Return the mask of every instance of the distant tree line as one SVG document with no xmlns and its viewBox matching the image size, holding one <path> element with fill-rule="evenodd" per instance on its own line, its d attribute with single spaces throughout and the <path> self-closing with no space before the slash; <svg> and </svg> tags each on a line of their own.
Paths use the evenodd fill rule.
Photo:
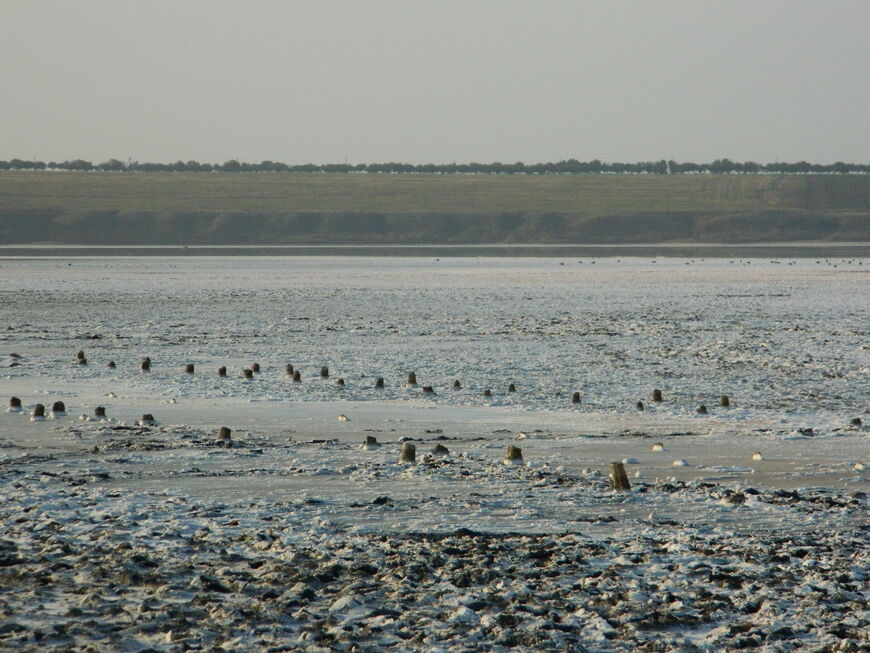
<svg viewBox="0 0 870 653">
<path fill-rule="evenodd" d="M 81 159 L 59 162 L 47 162 L 14 158 L 8 161 L 0 160 L 0 170 L 46 170 L 136 172 L 295 172 L 393 174 L 397 173 L 460 174 L 666 174 L 870 174 L 870 164 L 862 164 L 838 162 L 826 165 L 806 162 L 761 164 L 753 162 L 737 162 L 726 159 L 719 159 L 709 163 L 678 162 L 671 160 L 629 163 L 593 161 L 584 162 L 573 159 L 547 163 L 525 164 L 521 162 L 511 163 L 410 164 L 406 163 L 342 164 L 311 164 L 291 165 L 267 160 L 259 163 L 244 163 L 233 159 L 220 164 L 177 161 L 173 163 L 156 163 L 129 161 L 114 159 L 95 164 Z"/>
</svg>

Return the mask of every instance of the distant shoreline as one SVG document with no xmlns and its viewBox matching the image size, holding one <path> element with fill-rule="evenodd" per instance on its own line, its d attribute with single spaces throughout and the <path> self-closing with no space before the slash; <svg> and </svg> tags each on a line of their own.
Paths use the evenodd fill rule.
<svg viewBox="0 0 870 653">
<path fill-rule="evenodd" d="M 717 243 L 601 244 L 566 244 L 404 245 L 192 245 L 185 246 L 155 245 L 130 246 L 46 244 L 0 245 L 0 259 L 17 258 L 126 257 L 229 256 L 311 256 L 444 257 L 652 257 L 693 258 L 769 258 L 870 257 L 870 242 L 815 243 L 764 243 L 742 244 Z"/>
<path fill-rule="evenodd" d="M 870 175 L 447 175 L 233 174 L 229 173 L 41 174 L 0 170 L 0 242 L 7 246 L 46 245 L 173 248 L 172 253 L 195 244 L 224 255 L 239 247 L 260 255 L 264 250 L 247 248 L 298 247 L 294 252 L 324 253 L 324 248 L 348 254 L 350 246 L 384 255 L 425 251 L 447 256 L 474 245 L 473 255 L 541 255 L 548 247 L 559 246 L 558 255 L 588 255 L 590 245 L 621 255 L 628 245 L 635 253 L 650 245 L 695 256 L 722 250 L 722 256 L 741 255 L 735 247 L 824 243 L 826 247 L 870 242 Z"/>
</svg>

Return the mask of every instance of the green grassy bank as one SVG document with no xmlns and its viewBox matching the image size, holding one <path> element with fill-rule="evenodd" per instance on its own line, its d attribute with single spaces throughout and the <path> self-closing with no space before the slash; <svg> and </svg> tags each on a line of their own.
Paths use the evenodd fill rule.
<svg viewBox="0 0 870 653">
<path fill-rule="evenodd" d="M 7 244 L 44 243 L 75 244 L 289 244 L 636 243 L 699 242 L 870 241 L 870 175 L 551 175 L 283 174 L 51 172 L 5 171 L 0 172 L 0 242 Z"/>
</svg>

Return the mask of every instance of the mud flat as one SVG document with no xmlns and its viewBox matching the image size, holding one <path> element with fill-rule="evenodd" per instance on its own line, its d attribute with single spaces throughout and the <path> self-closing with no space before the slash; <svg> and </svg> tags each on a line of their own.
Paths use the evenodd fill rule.
<svg viewBox="0 0 870 653">
<path fill-rule="evenodd" d="M 868 645 L 867 398 L 867 259 L 832 261 L 543 260 L 299 259 L 99 259 L 4 261 L 0 284 L 0 394 L 22 400 L 0 415 L 0 583 L 0 647 L 10 650 L 555 650 L 860 650 Z M 622 462 L 632 488 L 616 492 L 607 477 L 611 462 Z M 508 446 L 522 449 L 523 465 L 503 464 Z M 404 444 L 415 447 L 414 463 L 398 462 Z M 31 418 L 37 403 L 46 407 L 46 419 Z"/>
</svg>

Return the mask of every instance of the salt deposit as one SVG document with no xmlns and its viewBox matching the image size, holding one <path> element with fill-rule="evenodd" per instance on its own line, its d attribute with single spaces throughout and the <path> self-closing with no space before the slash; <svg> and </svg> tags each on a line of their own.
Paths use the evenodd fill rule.
<svg viewBox="0 0 870 653">
<path fill-rule="evenodd" d="M 555 259 L 338 259 L 314 267 L 308 259 L 95 259 L 0 260 L 2 393 L 20 398 L 20 411 L 0 412 L 0 624 L 0 648 L 11 650 L 151 649 L 472 650 L 731 650 L 739 648 L 855 650 L 866 644 L 867 531 L 867 413 L 869 286 L 863 267 L 711 261 L 602 259 L 593 267 Z M 607 469 L 616 460 L 631 467 L 630 489 L 614 492 Z M 31 423 L 34 408 L 59 403 L 71 414 Z M 178 373 L 187 366 L 236 370 L 228 376 Z M 88 366 L 69 360 L 76 350 L 87 351 Z M 344 387 L 320 372 L 340 372 Z M 523 381 L 509 393 L 509 378 Z"/>
</svg>

